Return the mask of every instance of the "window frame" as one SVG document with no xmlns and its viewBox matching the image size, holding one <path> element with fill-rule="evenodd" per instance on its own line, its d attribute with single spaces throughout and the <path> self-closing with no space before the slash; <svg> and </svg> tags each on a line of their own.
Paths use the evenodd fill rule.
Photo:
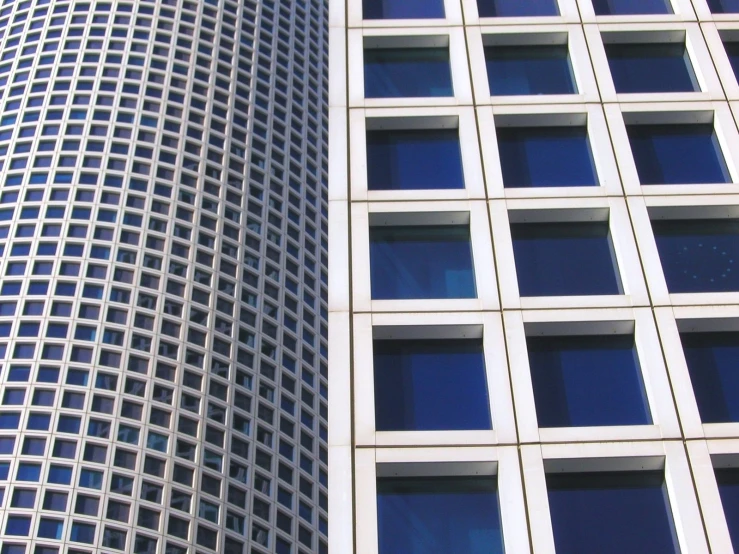
<svg viewBox="0 0 739 554">
<path fill-rule="evenodd" d="M 459 2 L 452 0 L 442 0 L 444 8 L 445 18 L 419 18 L 397 19 L 363 19 L 363 5 L 361 0 L 348 2 L 347 19 L 347 25 L 351 28 L 357 27 L 372 28 L 389 28 L 396 27 L 400 24 L 404 27 L 424 27 L 462 25 L 462 11 Z"/>
<path fill-rule="evenodd" d="M 661 23 L 673 21 L 695 21 L 695 17 L 690 0 L 665 0 L 672 7 L 673 14 L 649 14 L 627 15 L 596 15 L 591 0 L 577 0 L 579 7 L 583 23 L 631 23 L 637 19 L 641 22 L 646 21 L 657 23 Z"/>
<path fill-rule="evenodd" d="M 539 25 L 543 23 L 551 24 L 556 22 L 575 23 L 579 23 L 580 21 L 576 0 L 554 0 L 558 5 L 560 16 L 554 16 L 511 17 L 480 17 L 476 0 L 462 0 L 462 4 L 465 17 L 465 25 L 491 24 L 502 25 Z"/>
</svg>

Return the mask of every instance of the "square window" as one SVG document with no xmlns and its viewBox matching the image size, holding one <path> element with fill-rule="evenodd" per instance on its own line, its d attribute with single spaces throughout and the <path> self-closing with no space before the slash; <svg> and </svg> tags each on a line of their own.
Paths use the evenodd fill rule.
<svg viewBox="0 0 739 554">
<path fill-rule="evenodd" d="M 596 15 L 627 15 L 650 14 L 672 14 L 673 12 L 668 0 L 592 0 L 594 9 Z"/>
<path fill-rule="evenodd" d="M 556 0 L 477 0 L 479 17 L 501 17 L 542 16 L 555 16 L 559 15 L 559 11 Z"/>
<path fill-rule="evenodd" d="M 364 65 L 365 97 L 370 98 L 431 97 L 440 97 L 453 96 L 452 80 L 448 48 L 376 48 L 364 50 Z"/>
<path fill-rule="evenodd" d="M 604 46 L 615 88 L 617 93 L 693 92 L 700 90 L 684 41 L 679 43 L 606 43 Z"/>
<path fill-rule="evenodd" d="M 667 287 L 670 293 L 711 292 L 739 291 L 739 271 L 733 271 L 733 261 L 739 258 L 739 219 L 668 220 L 653 220 L 651 223 Z"/>
<path fill-rule="evenodd" d="M 18 489 L 16 488 L 13 493 L 11 501 L 11 507 L 18 508 L 33 508 L 35 504 L 36 492 L 34 489 Z"/>
<path fill-rule="evenodd" d="M 511 232 L 520 296 L 614 295 L 623 293 L 609 228 L 608 222 L 552 222 L 548 223 L 511 223 Z"/>
<path fill-rule="evenodd" d="M 724 41 L 724 47 L 728 58 L 735 76 L 739 81 L 739 42 L 733 41 Z"/>
<path fill-rule="evenodd" d="M 669 501 L 662 471 L 650 471 L 638 472 L 626 471 L 620 472 L 547 474 L 546 479 L 555 546 L 557 552 L 597 552 L 601 554 L 622 554 L 628 552 L 642 552 L 679 553 Z"/>
<path fill-rule="evenodd" d="M 735 468 L 717 468 L 714 470 L 725 518 L 729 529 L 731 540 L 734 550 L 739 550 L 739 470 Z"/>
<path fill-rule="evenodd" d="M 363 15 L 364 19 L 415 19 L 444 18 L 444 7 L 443 0 L 363 0 Z"/>
<path fill-rule="evenodd" d="M 707 0 L 707 3 L 711 12 L 715 14 L 720 14 L 739 13 L 739 0 Z"/>
<path fill-rule="evenodd" d="M 374 340 L 375 421 L 377 431 L 474 430 L 492 429 L 482 343 L 476 339 L 429 340 Z"/>
<path fill-rule="evenodd" d="M 54 511 L 66 511 L 67 500 L 68 496 L 66 492 L 56 491 L 47 491 L 44 496 L 43 509 Z"/>
<path fill-rule="evenodd" d="M 467 226 L 451 226 L 394 226 L 372 227 L 370 231 L 370 256 L 372 299 L 412 299 L 475 298 L 476 294 L 469 230 Z"/>
<path fill-rule="evenodd" d="M 573 94 L 577 92 L 567 44 L 556 44 L 554 45 L 500 45 L 486 46 L 484 50 L 490 92 L 491 96 L 512 95 L 532 95 Z"/>
<path fill-rule="evenodd" d="M 460 189 L 464 188 L 464 180 L 458 129 L 422 129 L 420 130 L 368 130 L 366 135 L 367 147 L 367 177 L 369 190 L 415 190 Z"/>
<path fill-rule="evenodd" d="M 652 424 L 633 335 L 613 335 L 556 336 L 527 337 L 527 348 L 538 421 L 540 428 L 630 425 L 645 425 Z"/>
<path fill-rule="evenodd" d="M 484 553 L 503 552 L 503 540 L 500 522 L 496 480 L 492 478 L 435 478 L 377 479 L 377 507 L 379 554 L 388 554 L 418 552 L 446 552 Z"/>
<path fill-rule="evenodd" d="M 627 125 L 627 132 L 639 179 L 642 185 L 718 183 L 730 183 L 731 179 L 713 124 L 665 124 L 663 125 Z"/>
<path fill-rule="evenodd" d="M 586 186 L 595 186 L 599 184 L 586 126 L 559 126 L 557 127 L 498 127 L 496 130 L 504 187 L 511 188 Z"/>
</svg>

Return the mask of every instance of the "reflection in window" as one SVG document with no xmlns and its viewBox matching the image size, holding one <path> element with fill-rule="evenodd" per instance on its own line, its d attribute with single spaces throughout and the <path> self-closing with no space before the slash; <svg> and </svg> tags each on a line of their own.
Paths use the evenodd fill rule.
<svg viewBox="0 0 739 554">
<path fill-rule="evenodd" d="M 528 16 L 555 16 L 559 14 L 556 0 L 477 0 L 479 17 L 505 17 Z"/>
<path fill-rule="evenodd" d="M 691 92 L 700 90 L 685 44 L 681 43 L 606 43 L 605 49 L 616 92 L 621 93 Z"/>
<path fill-rule="evenodd" d="M 443 0 L 363 0 L 363 15 L 364 19 L 399 19 L 444 18 L 444 7 Z"/>
<path fill-rule="evenodd" d="M 484 49 L 490 92 L 491 96 L 513 95 L 573 94 L 577 92 L 568 50 L 568 45 L 505 45 L 489 46 Z"/>
<path fill-rule="evenodd" d="M 724 41 L 724 47 L 726 51 L 727 55 L 736 79 L 739 80 L 739 42 L 733 41 Z"/>
<path fill-rule="evenodd" d="M 365 49 L 364 56 L 365 97 L 370 98 L 425 97 L 441 97 L 453 95 L 452 82 L 448 48 L 402 48 L 398 49 Z"/>
<path fill-rule="evenodd" d="M 716 468 L 714 471 L 719 491 L 721 502 L 728 527 L 734 551 L 739 550 L 739 469 L 733 468 Z"/>
<path fill-rule="evenodd" d="M 592 0 L 594 9 L 596 15 L 626 15 L 649 14 L 671 14 L 673 13 L 669 0 Z"/>
<path fill-rule="evenodd" d="M 739 13 L 739 0 L 707 0 L 707 3 L 711 12 L 715 14 L 732 13 Z"/>
</svg>

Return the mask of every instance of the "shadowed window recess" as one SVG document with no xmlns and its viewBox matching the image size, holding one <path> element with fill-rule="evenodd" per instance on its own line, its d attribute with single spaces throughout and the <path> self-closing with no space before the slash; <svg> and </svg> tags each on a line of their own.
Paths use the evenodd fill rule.
<svg viewBox="0 0 739 554">
<path fill-rule="evenodd" d="M 443 0 L 363 0 L 363 15 L 364 19 L 421 19 L 444 18 L 444 5 Z"/>
<path fill-rule="evenodd" d="M 438 48 L 428 48 L 364 49 L 364 67 L 365 97 L 370 98 L 441 97 L 453 96 L 453 90 L 448 47 Z"/>
<path fill-rule="evenodd" d="M 673 12 L 669 0 L 592 0 L 594 10 L 596 15 L 623 15 L 672 14 Z"/>
<path fill-rule="evenodd" d="M 534 95 L 575 94 L 577 90 L 567 44 L 556 44 L 552 45 L 498 45 L 486 46 L 484 50 L 490 91 L 491 96 L 514 95 Z"/>
<path fill-rule="evenodd" d="M 545 16 L 556 16 L 560 14 L 556 0 L 477 0 L 479 17 L 522 17 Z"/>
<path fill-rule="evenodd" d="M 684 42 L 676 43 L 608 43 L 604 45 L 616 92 L 623 93 L 693 92 L 701 91 Z"/>
</svg>

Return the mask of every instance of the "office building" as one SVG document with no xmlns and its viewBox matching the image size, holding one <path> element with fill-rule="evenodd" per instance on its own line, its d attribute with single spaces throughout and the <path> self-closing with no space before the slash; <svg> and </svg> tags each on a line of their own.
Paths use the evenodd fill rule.
<svg viewBox="0 0 739 554">
<path fill-rule="evenodd" d="M 5 554 L 208 554 L 311 554 L 327 552 L 326 188 L 327 184 L 327 5 L 317 0 L 4 0 L 0 8 L 0 252 L 0 553 Z"/>
<path fill-rule="evenodd" d="M 713 553 L 739 552 L 739 209 L 739 2 L 730 0 L 330 0 L 329 347 L 331 400 L 329 415 L 329 547 L 334 554 Z"/>
</svg>

